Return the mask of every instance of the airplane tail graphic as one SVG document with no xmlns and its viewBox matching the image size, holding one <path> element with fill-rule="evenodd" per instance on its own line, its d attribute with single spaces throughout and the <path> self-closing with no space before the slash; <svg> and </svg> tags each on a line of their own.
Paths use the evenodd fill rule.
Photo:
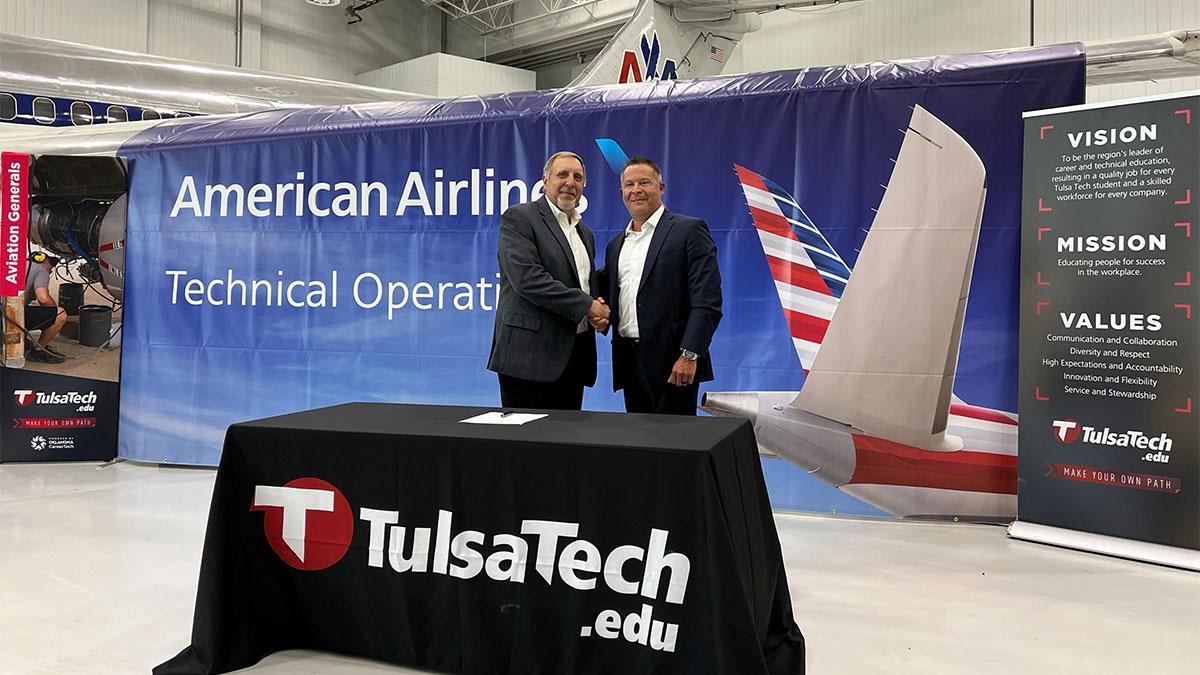
<svg viewBox="0 0 1200 675">
<path fill-rule="evenodd" d="M 1016 514 L 1018 417 L 1014 413 L 968 405 L 952 393 L 986 189 L 985 168 L 969 144 L 933 115 L 916 105 L 880 209 L 863 244 L 853 274 L 790 195 L 765 177 L 741 166 L 735 167 L 799 357 L 807 375 L 801 392 L 769 391 L 706 392 L 701 408 L 715 415 L 747 417 L 753 422 L 760 451 L 782 457 L 841 490 L 896 516 L 1009 520 Z"/>
<path fill-rule="evenodd" d="M 779 185 L 744 167 L 734 165 L 772 275 L 795 349 L 805 374 L 811 369 L 850 276 L 850 269 L 792 196 Z"/>
<path fill-rule="evenodd" d="M 640 0 L 631 17 L 616 35 L 568 87 L 639 82 L 654 80 L 690 79 L 720 74 L 729 56 L 744 35 L 761 27 L 761 18 L 753 12 L 732 12 L 726 7 L 707 8 L 673 0 Z"/>
<path fill-rule="evenodd" d="M 606 161 L 614 173 L 619 177 L 628 158 L 622 147 L 615 140 L 607 138 L 600 138 L 595 141 Z"/>
<path fill-rule="evenodd" d="M 859 254 L 854 277 L 840 301 L 837 314 L 828 328 L 826 345 L 817 358 L 793 406 L 869 433 L 927 450 L 946 451 L 962 448 L 962 440 L 945 433 L 986 189 L 984 165 L 969 144 L 936 117 L 916 105 L 881 205 Z"/>
</svg>

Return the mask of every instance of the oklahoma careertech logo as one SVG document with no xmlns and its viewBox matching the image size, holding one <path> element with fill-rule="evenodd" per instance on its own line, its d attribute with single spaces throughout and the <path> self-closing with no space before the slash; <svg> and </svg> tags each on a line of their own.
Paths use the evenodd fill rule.
<svg viewBox="0 0 1200 675">
<path fill-rule="evenodd" d="M 257 485 L 250 511 L 264 511 L 264 533 L 272 549 L 288 565 L 297 569 L 311 571 L 324 569 L 338 562 L 348 550 L 353 535 L 354 521 L 352 510 L 344 495 L 335 487 L 322 479 L 307 477 L 294 480 L 281 487 Z"/>
</svg>

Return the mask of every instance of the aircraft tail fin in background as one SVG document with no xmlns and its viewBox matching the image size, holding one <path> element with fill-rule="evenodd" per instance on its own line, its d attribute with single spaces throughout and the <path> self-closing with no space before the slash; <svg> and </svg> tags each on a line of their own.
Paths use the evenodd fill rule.
<svg viewBox="0 0 1200 675">
<path fill-rule="evenodd" d="M 791 195 L 779 185 L 748 169 L 735 165 L 735 169 L 742 188 L 776 287 L 792 340 L 803 369 L 807 373 L 812 367 L 850 276 L 850 269 Z"/>
<path fill-rule="evenodd" d="M 696 78 L 720 74 L 737 44 L 746 33 L 755 31 L 762 25 L 758 14 L 746 12 L 738 13 L 719 8 L 689 7 L 686 2 L 677 1 L 666 4 L 653 0 L 640 0 L 632 16 L 608 44 L 576 79 L 570 83 L 569 88 L 593 85 L 639 82 L 655 79 L 667 80 Z"/>
<path fill-rule="evenodd" d="M 956 450 L 962 441 L 945 433 L 986 188 L 984 165 L 969 144 L 936 117 L 917 105 L 914 111 L 880 208 L 857 259 L 852 283 L 846 285 L 802 390 L 792 406 L 854 427 L 866 433 L 927 450 Z"/>
</svg>

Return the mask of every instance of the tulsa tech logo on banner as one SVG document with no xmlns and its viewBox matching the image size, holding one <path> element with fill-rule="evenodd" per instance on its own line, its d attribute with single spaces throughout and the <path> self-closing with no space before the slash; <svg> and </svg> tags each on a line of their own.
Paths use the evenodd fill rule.
<svg viewBox="0 0 1200 675">
<path fill-rule="evenodd" d="M 40 392 L 30 389 L 14 389 L 13 397 L 18 406 L 25 407 L 35 403 L 42 405 L 72 405 L 79 406 L 77 411 L 92 411 L 99 398 L 94 390 L 83 393 L 75 391 L 63 392 Z"/>
<path fill-rule="evenodd" d="M 1051 423 L 1054 429 L 1054 436 L 1057 441 L 1065 444 L 1074 443 L 1079 437 L 1081 430 L 1080 424 L 1075 420 L 1067 419 L 1069 420 L 1055 420 Z"/>
<path fill-rule="evenodd" d="M 1148 451 L 1139 458 L 1144 461 L 1164 464 L 1170 462 L 1170 453 L 1173 446 L 1173 439 L 1165 432 L 1155 435 L 1149 435 L 1141 430 L 1132 429 L 1118 432 L 1106 427 L 1101 429 L 1084 425 L 1074 419 L 1052 420 L 1054 437 L 1059 443 L 1070 444 L 1080 441 L 1085 444 Z"/>
<path fill-rule="evenodd" d="M 482 573 L 495 582 L 526 583 L 530 570 L 549 586 L 563 585 L 578 591 L 595 590 L 601 579 L 607 589 L 618 594 L 639 596 L 640 609 L 627 613 L 605 608 L 580 629 L 580 637 L 618 638 L 659 651 L 674 652 L 680 625 L 652 618 L 655 607 L 647 602 L 662 599 L 668 604 L 683 605 L 692 563 L 686 554 L 668 551 L 669 531 L 651 528 L 646 546 L 622 545 L 604 553 L 595 544 L 579 536 L 580 523 L 546 520 L 521 520 L 519 533 L 486 534 L 475 530 L 453 531 L 454 512 L 438 509 L 435 527 L 401 525 L 399 511 L 360 508 L 358 519 L 369 526 L 369 542 L 365 566 L 401 573 L 435 573 L 463 580 L 476 578 Z M 272 550 L 286 564 L 300 571 L 325 570 L 343 559 L 350 548 L 355 526 L 352 508 L 340 489 L 317 477 L 303 477 L 280 486 L 256 485 L 250 511 L 264 511 L 263 531 Z"/>
</svg>

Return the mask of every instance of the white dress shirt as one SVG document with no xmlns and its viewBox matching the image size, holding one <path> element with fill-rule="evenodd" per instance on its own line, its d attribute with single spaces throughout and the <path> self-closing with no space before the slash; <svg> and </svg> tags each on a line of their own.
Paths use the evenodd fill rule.
<svg viewBox="0 0 1200 675">
<path fill-rule="evenodd" d="M 661 205 L 647 220 L 642 226 L 640 231 L 634 231 L 632 219 L 627 225 L 621 250 L 619 255 L 618 270 L 620 322 L 617 333 L 622 337 L 635 339 L 640 337 L 637 316 L 637 297 L 649 246 L 658 222 L 665 211 L 665 205 Z"/>
<path fill-rule="evenodd" d="M 590 294 L 590 259 L 577 227 L 582 220 L 577 210 L 572 218 L 565 212 L 558 208 L 547 195 L 546 200 L 559 225 L 562 229 L 571 249 L 574 264 L 583 291 Z M 577 333 L 583 333 L 591 328 L 585 316 L 577 328 Z"/>
</svg>

